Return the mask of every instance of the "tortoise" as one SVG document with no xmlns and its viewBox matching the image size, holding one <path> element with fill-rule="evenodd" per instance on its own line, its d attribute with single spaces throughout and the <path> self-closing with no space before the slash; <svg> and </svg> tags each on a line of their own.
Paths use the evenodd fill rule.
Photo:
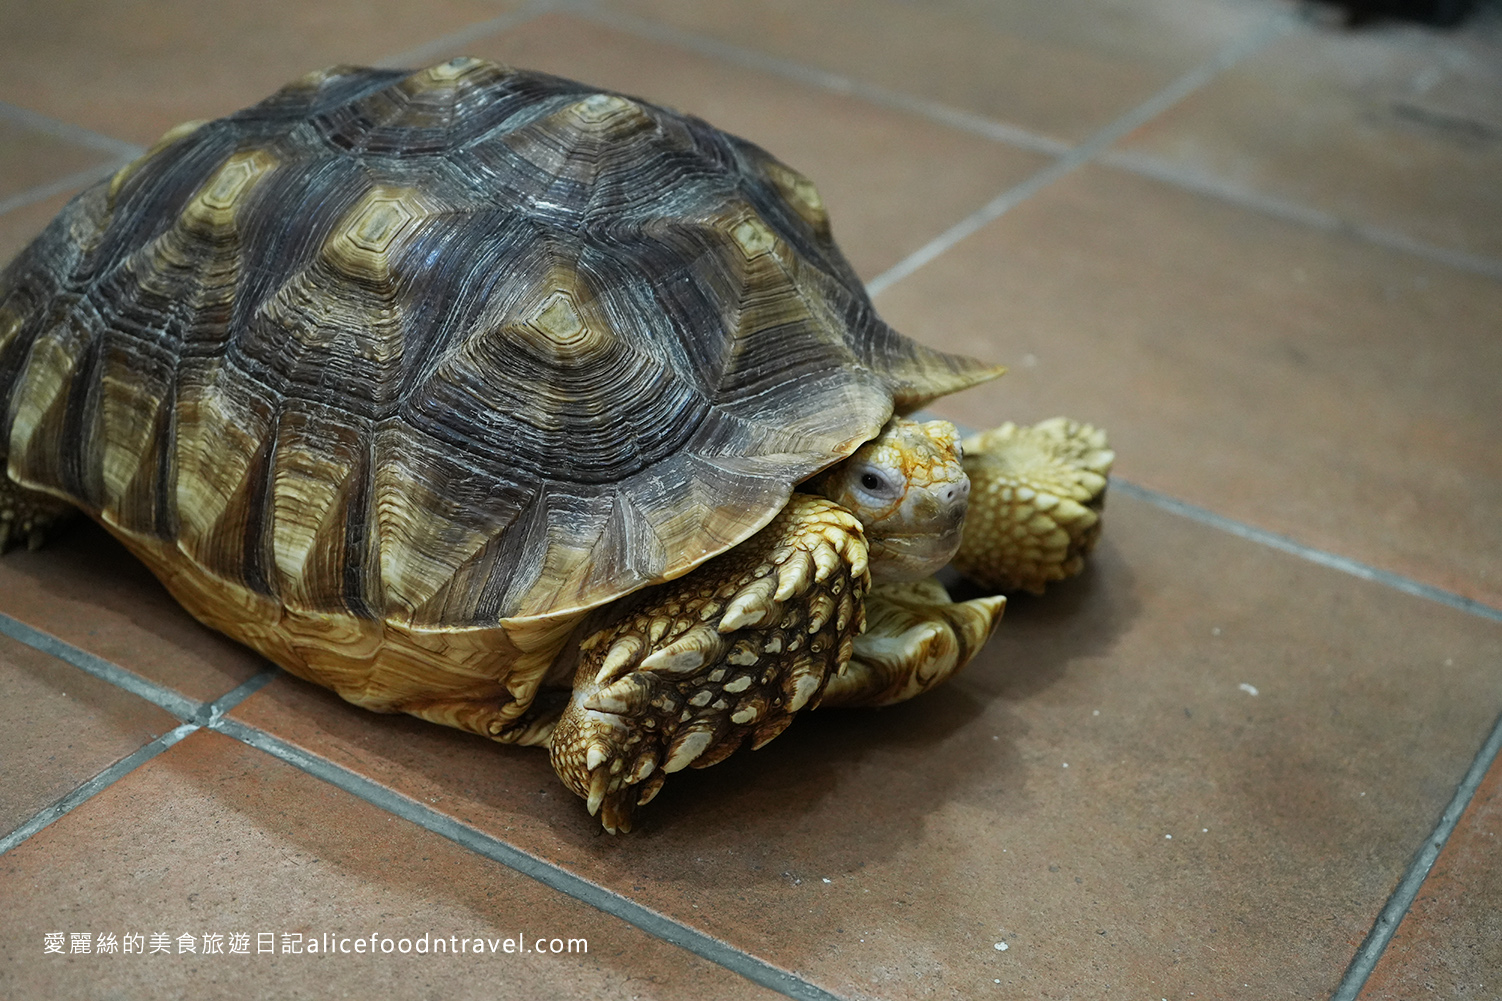
<svg viewBox="0 0 1502 1001">
<path fill-rule="evenodd" d="M 93 517 L 144 562 L 192 615 L 287 669 L 371 710 L 409 713 L 506 743 L 548 746 L 556 772 L 613 834 L 681 767 L 714 765 L 744 744 L 760 748 L 806 708 L 889 704 L 925 692 L 957 671 L 989 637 L 1007 600 L 999 593 L 955 602 L 934 575 L 949 561 L 988 592 L 1034 589 L 1078 571 L 1096 536 L 1111 455 L 1099 430 L 1061 419 L 961 440 L 953 424 L 912 418 L 931 399 L 996 378 L 1002 367 L 924 347 L 885 325 L 835 241 L 817 188 L 759 147 L 686 114 L 554 76 L 463 57 L 417 71 L 337 67 L 307 75 L 236 115 L 174 127 L 143 156 L 77 197 L 0 275 L 0 539 L 36 544 L 71 509 Z"/>
</svg>

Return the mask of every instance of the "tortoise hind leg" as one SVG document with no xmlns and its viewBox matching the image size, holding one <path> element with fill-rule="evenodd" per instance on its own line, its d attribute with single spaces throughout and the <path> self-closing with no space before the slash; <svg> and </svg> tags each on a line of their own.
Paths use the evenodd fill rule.
<svg viewBox="0 0 1502 1001">
<path fill-rule="evenodd" d="M 914 582 L 880 585 L 868 595 L 866 603 L 867 630 L 855 640 L 853 657 L 845 669 L 829 680 L 820 707 L 881 707 L 905 701 L 938 686 L 967 664 L 990 637 L 1005 610 L 1006 598 L 997 595 L 953 603 L 941 582 L 931 577 Z"/>
<path fill-rule="evenodd" d="M 11 480 L 0 464 L 0 554 L 24 541 L 29 549 L 34 550 L 40 547 L 51 529 L 71 516 L 75 511 L 69 504 L 47 494 L 25 488 Z"/>
<path fill-rule="evenodd" d="M 689 766 L 703 768 L 721 761 L 746 742 L 757 748 L 784 731 L 798 712 L 815 705 L 829 677 L 848 661 L 863 619 L 863 597 L 869 585 L 865 543 L 858 521 L 844 509 L 822 497 L 795 495 L 773 522 L 751 539 L 675 581 L 649 589 L 583 642 L 570 702 L 551 734 L 551 756 L 556 772 L 612 833 L 629 830 L 634 809 L 654 797 L 668 774 Z"/>
</svg>

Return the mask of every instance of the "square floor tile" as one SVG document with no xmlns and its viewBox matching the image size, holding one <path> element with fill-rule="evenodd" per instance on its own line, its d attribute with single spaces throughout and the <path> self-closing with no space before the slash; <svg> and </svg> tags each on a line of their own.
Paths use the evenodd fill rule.
<svg viewBox="0 0 1502 1001">
<path fill-rule="evenodd" d="M 313 70 L 338 63 L 371 64 L 519 7 L 501 0 L 440 0 L 419 5 L 398 0 L 205 4 L 182 0 L 128 0 L 124 3 L 87 0 L 60 10 L 47 4 L 12 5 L 6 12 L 6 30 L 0 37 L 0 99 L 120 139 L 147 145 L 178 122 L 222 116 L 261 99 L 287 82 Z"/>
<path fill-rule="evenodd" d="M 1363 990 L 1361 1001 L 1402 1001 L 1429 997 L 1468 1001 L 1481 1001 L 1502 996 L 1502 762 L 1500 758 L 1489 770 Z"/>
<path fill-rule="evenodd" d="M 1124 141 L 1125 149 L 1150 155 L 1191 173 L 1214 177 L 1248 189 L 1324 210 L 1350 222 L 1386 228 L 1445 248 L 1502 259 L 1502 11 L 1485 10 L 1472 25 L 1451 33 L 1393 22 L 1355 32 L 1303 25 L 1235 66 Z"/>
<path fill-rule="evenodd" d="M 1305 228 L 1138 177 L 1093 167 L 1068 175 L 878 297 L 877 306 L 890 323 L 925 342 L 1012 365 L 1002 380 L 933 404 L 933 411 L 974 427 L 1067 414 L 1108 428 L 1123 478 L 1311 544 L 1502 608 L 1502 448 L 1498 389 L 1502 376 L 1502 284 L 1350 238 Z"/>
<path fill-rule="evenodd" d="M 178 725 L 178 719 L 151 704 L 63 662 L 6 637 L 0 635 L 0 834 L 7 833 L 120 759 Z"/>
<path fill-rule="evenodd" d="M 0 118 L 0 205 L 29 191 L 93 168 L 106 172 L 115 158 L 99 150 L 80 145 Z"/>
<path fill-rule="evenodd" d="M 1074 0 L 1029 0 L 1002 4 L 968 0 L 915 3 L 892 0 L 614 0 L 607 7 L 678 29 L 905 94 L 925 98 L 1064 141 L 1079 141 L 1147 98 L 1271 15 L 1277 5 L 1186 0 L 1133 0 L 1103 4 Z"/>
<path fill-rule="evenodd" d="M 154 998 L 166 996 L 320 998 L 351 996 L 477 998 L 772 998 L 776 994 L 353 797 L 227 737 L 200 730 L 0 859 L 0 991 L 8 997 L 85 997 Z M 73 953 L 73 934 L 115 935 L 115 953 Z M 166 952 L 124 954 L 124 936 L 139 933 L 148 951 L 153 933 L 166 933 Z M 539 940 L 585 940 L 588 953 L 536 953 Z M 416 939 L 445 939 L 445 952 L 416 953 Z M 230 934 L 247 933 L 249 954 L 231 955 Z M 45 934 L 63 932 L 63 954 L 46 954 Z M 335 951 L 309 954 L 306 943 L 334 941 Z M 450 936 L 467 938 L 465 952 L 449 954 Z M 507 937 L 533 951 L 506 955 Z M 207 935 L 221 935 L 218 954 L 205 951 Z M 379 955 L 353 951 L 374 937 Z M 259 952 L 261 933 L 271 933 L 269 954 Z M 468 952 L 477 938 L 485 942 L 483 956 Z M 402 938 L 413 943 L 411 952 L 398 952 Z M 283 933 L 299 936 L 285 947 Z"/>
<path fill-rule="evenodd" d="M 853 98 L 730 65 L 569 16 L 551 15 L 464 47 L 467 53 L 581 80 L 698 115 L 720 128 L 752 140 L 815 182 L 830 213 L 834 234 L 859 274 L 869 279 L 1048 162 L 1047 158 L 997 144 Z"/>
<path fill-rule="evenodd" d="M 895 998 L 987 991 L 1100 997 L 1106 990 L 1242 998 L 1329 993 L 1502 705 L 1502 628 L 1278 553 L 1118 496 L 1107 509 L 1104 548 L 1087 576 L 1038 600 L 1016 599 L 991 647 L 956 681 L 927 697 L 881 712 L 815 712 L 762 750 L 671 779 L 631 835 L 609 838 L 555 780 L 542 751 L 501 747 L 409 719 L 370 716 L 305 683 L 282 679 L 248 699 L 232 715 L 808 978 L 841 996 Z"/>
<path fill-rule="evenodd" d="M 58 530 L 41 549 L 31 552 L 13 550 L 0 558 L 0 611 L 197 701 L 211 701 L 273 666 L 255 653 L 192 621 L 147 569 L 98 526 L 81 518 Z"/>
</svg>

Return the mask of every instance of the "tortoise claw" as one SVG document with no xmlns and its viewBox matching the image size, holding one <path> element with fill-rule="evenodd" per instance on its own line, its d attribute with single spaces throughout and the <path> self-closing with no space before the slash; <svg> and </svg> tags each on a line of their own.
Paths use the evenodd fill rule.
<svg viewBox="0 0 1502 1001">
<path fill-rule="evenodd" d="M 865 546 L 858 523 L 843 509 L 824 498 L 796 495 L 778 518 L 754 538 L 680 579 L 647 592 L 583 642 L 571 702 L 551 735 L 552 761 L 562 781 L 582 797 L 608 830 L 628 830 L 634 809 L 654 797 L 669 773 L 715 765 L 748 742 L 759 748 L 784 730 L 797 712 L 815 705 L 827 681 L 851 655 L 854 638 L 863 625 L 862 599 L 868 586 Z"/>
</svg>

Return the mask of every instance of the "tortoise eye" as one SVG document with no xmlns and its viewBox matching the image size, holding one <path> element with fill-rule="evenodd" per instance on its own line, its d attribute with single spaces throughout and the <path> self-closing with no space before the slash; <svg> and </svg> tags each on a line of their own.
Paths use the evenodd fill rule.
<svg viewBox="0 0 1502 1001">
<path fill-rule="evenodd" d="M 878 491 L 883 485 L 881 479 L 873 473 L 867 472 L 861 476 L 861 486 L 870 491 Z"/>
</svg>

